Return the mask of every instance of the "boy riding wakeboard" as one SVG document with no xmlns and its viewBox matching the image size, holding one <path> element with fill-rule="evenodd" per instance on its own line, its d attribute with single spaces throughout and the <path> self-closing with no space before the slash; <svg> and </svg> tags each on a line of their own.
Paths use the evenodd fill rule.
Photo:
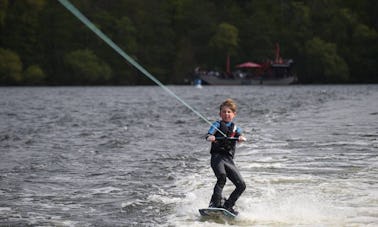
<svg viewBox="0 0 378 227">
<path fill-rule="evenodd" d="M 211 166 L 217 179 L 209 206 L 213 208 L 223 208 L 236 215 L 239 213 L 233 208 L 237 200 L 246 188 L 245 183 L 237 168 L 234 163 L 233 159 L 235 154 L 236 146 L 236 142 L 241 142 L 246 140 L 244 136 L 242 136 L 242 130 L 233 123 L 233 120 L 236 115 L 237 106 L 232 99 L 228 99 L 220 105 L 220 114 L 221 120 L 214 122 L 210 128 L 207 135 L 206 140 L 211 142 Z M 222 203 L 222 193 L 227 177 L 236 187 L 235 189 L 228 198 Z M 222 132 L 221 134 L 218 130 Z"/>
</svg>

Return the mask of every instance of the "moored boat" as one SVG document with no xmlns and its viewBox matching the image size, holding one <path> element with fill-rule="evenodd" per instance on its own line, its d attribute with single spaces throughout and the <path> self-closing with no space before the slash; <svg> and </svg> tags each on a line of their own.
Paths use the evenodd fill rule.
<svg viewBox="0 0 378 227">
<path fill-rule="evenodd" d="M 212 71 L 203 70 L 199 68 L 195 69 L 194 76 L 198 81 L 198 79 L 202 80 L 202 84 L 207 85 L 287 85 L 295 83 L 297 80 L 296 76 L 293 70 L 294 61 L 291 59 L 284 60 L 280 57 L 279 52 L 279 47 L 277 43 L 276 50 L 276 56 L 274 61 L 270 61 L 261 63 L 261 64 L 253 62 L 246 62 L 235 66 L 236 69 L 232 72 L 230 71 L 229 66 L 229 59 L 227 62 L 227 68 L 226 72 Z"/>
<path fill-rule="evenodd" d="M 292 84 L 296 82 L 296 77 L 294 76 L 289 76 L 280 78 L 274 77 L 276 78 L 265 78 L 261 76 L 262 77 L 246 78 L 229 78 L 219 77 L 211 75 L 204 74 L 199 76 L 199 78 L 203 81 L 202 84 L 211 85 L 287 85 Z"/>
</svg>

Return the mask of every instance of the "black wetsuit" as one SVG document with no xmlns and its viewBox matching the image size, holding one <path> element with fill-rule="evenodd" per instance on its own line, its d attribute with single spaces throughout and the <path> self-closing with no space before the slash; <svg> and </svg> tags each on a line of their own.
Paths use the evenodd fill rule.
<svg viewBox="0 0 378 227">
<path fill-rule="evenodd" d="M 217 180 L 212 197 L 210 202 L 210 206 L 215 207 L 219 207 L 232 208 L 237 200 L 244 191 L 246 187 L 245 183 L 234 163 L 233 158 L 235 154 L 236 140 L 218 140 L 213 142 L 211 146 L 211 166 L 216 176 Z M 229 178 L 236 187 L 224 204 L 221 203 L 222 199 L 222 192 L 226 182 L 226 178 Z M 233 123 L 226 125 L 226 123 L 221 121 L 219 129 L 228 136 L 238 137 L 241 135 L 234 129 L 234 125 Z M 214 135 L 216 137 L 224 137 L 217 130 Z"/>
</svg>

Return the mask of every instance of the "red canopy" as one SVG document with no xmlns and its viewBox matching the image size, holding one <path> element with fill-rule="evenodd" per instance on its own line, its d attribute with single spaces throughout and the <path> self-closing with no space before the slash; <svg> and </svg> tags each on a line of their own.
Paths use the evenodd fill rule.
<svg viewBox="0 0 378 227">
<path fill-rule="evenodd" d="M 253 62 L 246 62 L 238 65 L 236 65 L 236 68 L 258 68 L 262 67 L 261 65 Z"/>
</svg>

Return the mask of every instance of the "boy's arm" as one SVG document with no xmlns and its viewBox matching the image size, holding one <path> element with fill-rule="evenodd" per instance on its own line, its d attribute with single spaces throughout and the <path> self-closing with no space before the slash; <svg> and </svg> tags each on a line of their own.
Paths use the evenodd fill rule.
<svg viewBox="0 0 378 227">
<path fill-rule="evenodd" d="M 213 123 L 210 128 L 206 137 L 206 140 L 212 142 L 214 142 L 216 139 L 214 135 L 218 127 L 219 129 L 220 125 L 219 121 L 217 121 Z"/>
<path fill-rule="evenodd" d="M 242 142 L 246 141 L 246 138 L 242 135 L 241 134 L 238 138 L 238 142 Z"/>
<path fill-rule="evenodd" d="M 239 127 L 237 127 L 236 132 L 238 135 L 238 142 L 242 142 L 246 141 L 246 138 L 243 136 L 242 131 Z"/>
<path fill-rule="evenodd" d="M 214 142 L 216 139 L 214 135 L 208 134 L 207 133 L 206 139 L 207 141 Z"/>
</svg>

